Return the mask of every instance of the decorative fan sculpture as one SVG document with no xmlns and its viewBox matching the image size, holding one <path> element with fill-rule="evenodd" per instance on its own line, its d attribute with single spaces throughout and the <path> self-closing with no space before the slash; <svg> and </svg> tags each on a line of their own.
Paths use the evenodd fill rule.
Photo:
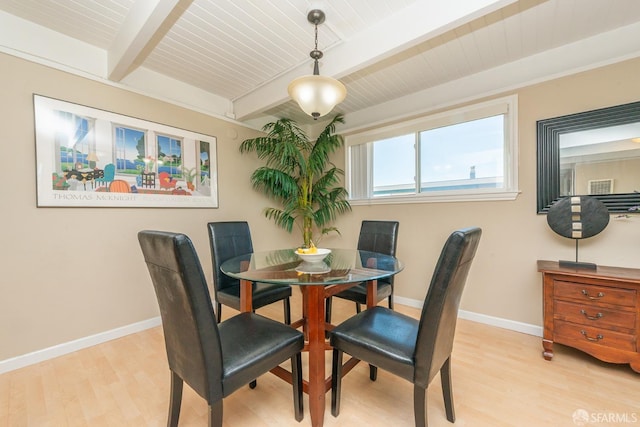
<svg viewBox="0 0 640 427">
<path fill-rule="evenodd" d="M 596 264 L 578 261 L 578 240 L 591 237 L 600 233 L 609 223 L 610 215 L 606 206 L 598 199 L 588 196 L 568 196 L 558 201 L 551 206 L 547 215 L 547 222 L 552 230 L 563 237 L 570 238 L 575 240 L 575 261 L 559 261 L 560 267 L 591 269 L 597 269 Z"/>
</svg>

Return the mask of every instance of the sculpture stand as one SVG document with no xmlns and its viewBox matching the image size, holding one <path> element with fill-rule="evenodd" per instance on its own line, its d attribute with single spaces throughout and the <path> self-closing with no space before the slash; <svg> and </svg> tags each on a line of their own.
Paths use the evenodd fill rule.
<svg viewBox="0 0 640 427">
<path fill-rule="evenodd" d="M 597 270 L 597 266 L 595 263 L 581 262 L 578 261 L 578 244 L 579 240 L 575 238 L 576 252 L 576 257 L 575 261 L 561 260 L 559 262 L 559 266 L 563 268 L 579 269 Z"/>
</svg>

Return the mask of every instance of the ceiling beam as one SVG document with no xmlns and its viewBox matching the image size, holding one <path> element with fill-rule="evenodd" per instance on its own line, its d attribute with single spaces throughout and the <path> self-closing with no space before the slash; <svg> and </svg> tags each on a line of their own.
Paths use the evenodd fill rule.
<svg viewBox="0 0 640 427">
<path fill-rule="evenodd" d="M 175 22 L 194 0 L 137 0 L 131 9 L 119 33 L 107 53 L 108 69 L 108 79 L 116 82 L 121 80 L 140 65 Z"/>
<path fill-rule="evenodd" d="M 325 52 L 325 59 L 320 70 L 320 74 L 340 78 L 423 42 L 517 1 L 518 0 L 431 0 L 415 2 L 397 13 L 342 42 Z M 242 120 L 260 112 L 273 107 L 289 100 L 287 89 L 289 82 L 300 75 L 311 74 L 311 60 L 285 73 L 254 91 L 233 101 L 236 119 Z"/>
</svg>

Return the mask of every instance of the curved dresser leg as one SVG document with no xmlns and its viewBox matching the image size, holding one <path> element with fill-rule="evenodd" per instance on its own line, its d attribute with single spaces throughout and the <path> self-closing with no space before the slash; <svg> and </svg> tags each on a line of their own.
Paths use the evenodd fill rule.
<svg viewBox="0 0 640 427">
<path fill-rule="evenodd" d="M 553 340 L 544 339 L 543 338 L 542 343 L 544 349 L 543 353 L 542 353 L 545 360 L 551 360 L 553 357 L 553 348 L 552 350 L 553 344 Z"/>
</svg>

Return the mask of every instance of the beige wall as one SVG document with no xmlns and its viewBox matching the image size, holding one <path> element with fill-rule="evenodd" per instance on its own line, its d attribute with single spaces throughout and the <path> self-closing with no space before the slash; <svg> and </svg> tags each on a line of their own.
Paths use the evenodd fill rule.
<svg viewBox="0 0 640 427">
<path fill-rule="evenodd" d="M 251 156 L 240 156 L 238 146 L 243 139 L 257 135 L 255 131 L 160 101 L 0 54 L 1 140 L 3 151 L 1 195 L 3 228 L 0 258 L 2 272 L 0 284 L 0 361 L 158 316 L 154 294 L 135 236 L 140 229 L 159 229 L 185 232 L 193 239 L 208 278 L 211 272 L 205 223 L 214 220 L 242 219 L 250 222 L 255 249 L 292 246 L 296 240 L 264 219 L 260 212 L 268 201 L 250 188 L 249 175 L 259 163 Z M 450 231 L 461 226 L 478 225 L 485 231 L 463 300 L 463 310 L 534 325 L 541 325 L 541 282 L 535 266 L 536 259 L 572 259 L 574 252 L 573 242 L 555 235 L 546 225 L 546 217 L 535 215 L 535 120 L 639 100 L 640 86 L 636 84 L 640 59 L 519 90 L 520 182 L 521 195 L 515 201 L 359 206 L 337 222 L 343 236 L 324 240 L 324 246 L 354 247 L 361 219 L 396 219 L 401 222 L 398 254 L 407 267 L 396 279 L 398 296 L 421 301 L 444 239 Z M 125 114 L 218 137 L 219 209 L 127 209 L 35 208 L 35 153 L 32 97 L 34 93 Z M 636 266 L 640 229 L 636 218 L 613 221 L 601 235 L 581 243 L 581 259 L 604 264 Z"/>
<path fill-rule="evenodd" d="M 159 316 L 154 293 L 137 241 L 136 233 L 144 228 L 185 232 L 192 238 L 201 258 L 207 277 L 211 277 L 210 256 L 206 227 L 207 221 L 240 219 L 250 221 L 256 249 L 269 247 L 273 241 L 286 240 L 288 236 L 265 220 L 256 206 L 263 207 L 268 202 L 251 189 L 248 176 L 259 163 L 250 156 L 241 156 L 237 148 L 241 141 L 259 133 L 231 123 L 162 102 L 5 55 L 0 54 L 0 92 L 2 100 L 0 104 L 3 184 L 0 188 L 3 228 L 0 249 L 1 276 L 0 285 L 0 361 Z M 218 137 L 219 209 L 168 209 L 36 208 L 35 151 L 32 97 L 34 93 L 141 118 Z"/>
<path fill-rule="evenodd" d="M 588 194 L 589 184 L 589 180 L 613 179 L 613 193 L 631 193 L 640 189 L 640 159 L 636 158 L 628 159 L 603 162 L 585 163 L 579 163 L 575 165 L 575 189 L 574 194 Z"/>
</svg>

